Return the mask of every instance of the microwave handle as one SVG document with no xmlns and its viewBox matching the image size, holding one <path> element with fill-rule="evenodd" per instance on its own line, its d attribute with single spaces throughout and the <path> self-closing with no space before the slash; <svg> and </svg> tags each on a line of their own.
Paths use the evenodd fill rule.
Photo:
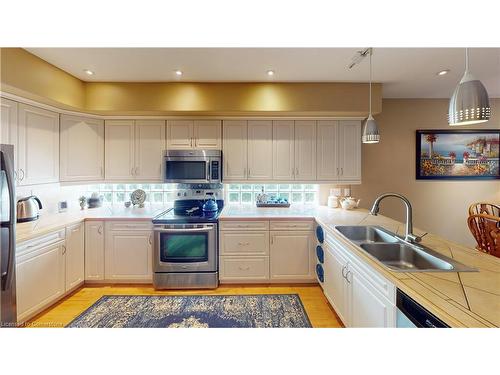
<svg viewBox="0 0 500 375">
<path fill-rule="evenodd" d="M 207 181 L 211 182 L 211 175 L 210 160 L 206 162 L 206 177 Z"/>
</svg>

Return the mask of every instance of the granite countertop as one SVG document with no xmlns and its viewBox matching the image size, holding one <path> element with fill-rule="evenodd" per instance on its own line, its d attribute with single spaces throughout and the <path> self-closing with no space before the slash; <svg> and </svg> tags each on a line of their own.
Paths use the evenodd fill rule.
<svg viewBox="0 0 500 375">
<path fill-rule="evenodd" d="M 289 208 L 261 208 L 240 205 L 225 207 L 220 220 L 283 220 L 314 219 L 360 258 L 429 310 L 452 326 L 461 327 L 500 327 L 500 259 L 429 233 L 423 237 L 422 244 L 440 253 L 479 270 L 479 272 L 427 272 L 407 273 L 390 271 L 370 257 L 358 247 L 340 235 L 335 229 L 335 225 L 378 225 L 400 235 L 404 234 L 405 224 L 380 215 L 372 216 L 364 209 L 347 210 L 333 209 L 323 206 L 293 206 Z M 418 236 L 426 233 L 416 228 L 413 230 Z"/>
<path fill-rule="evenodd" d="M 137 221 L 146 220 L 150 220 L 170 207 L 161 205 L 155 206 L 149 205 L 143 208 L 133 207 L 127 208 L 121 205 L 119 206 L 108 206 L 97 208 L 53 214 L 42 214 L 39 219 L 31 222 L 21 223 L 16 224 L 16 242 L 19 243 L 30 239 L 70 225 L 76 224 L 85 220 L 132 220 Z"/>
</svg>

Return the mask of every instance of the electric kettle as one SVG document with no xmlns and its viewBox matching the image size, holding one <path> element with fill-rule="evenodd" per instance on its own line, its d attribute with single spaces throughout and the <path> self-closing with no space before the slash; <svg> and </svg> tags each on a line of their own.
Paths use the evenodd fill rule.
<svg viewBox="0 0 500 375">
<path fill-rule="evenodd" d="M 19 199 L 17 203 L 17 222 L 21 223 L 36 220 L 39 218 L 39 210 L 43 208 L 40 199 L 35 196 L 30 196 L 23 198 Z"/>
</svg>

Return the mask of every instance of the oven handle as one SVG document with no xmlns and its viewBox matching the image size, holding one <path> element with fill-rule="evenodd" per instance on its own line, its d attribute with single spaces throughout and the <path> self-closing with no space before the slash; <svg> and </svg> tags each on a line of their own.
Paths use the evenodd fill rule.
<svg viewBox="0 0 500 375">
<path fill-rule="evenodd" d="M 190 228 L 166 229 L 154 229 L 155 232 L 200 232 L 205 232 L 213 230 L 215 228 L 212 226 L 208 227 L 198 228 Z"/>
</svg>

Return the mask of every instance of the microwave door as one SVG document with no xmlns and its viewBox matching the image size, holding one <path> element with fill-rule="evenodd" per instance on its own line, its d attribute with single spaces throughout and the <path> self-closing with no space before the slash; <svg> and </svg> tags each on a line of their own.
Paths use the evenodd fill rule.
<svg viewBox="0 0 500 375">
<path fill-rule="evenodd" d="M 207 175 L 208 165 L 206 160 L 187 160 L 183 158 L 176 159 L 172 158 L 166 158 L 166 177 L 165 182 L 176 183 L 204 183 L 209 182 Z"/>
</svg>

